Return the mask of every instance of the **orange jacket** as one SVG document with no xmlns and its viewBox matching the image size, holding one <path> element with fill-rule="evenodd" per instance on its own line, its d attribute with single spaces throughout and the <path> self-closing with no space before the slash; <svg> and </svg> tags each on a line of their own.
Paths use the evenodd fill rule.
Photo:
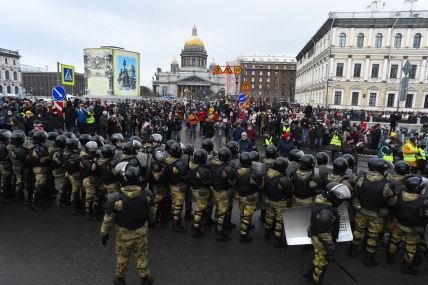
<svg viewBox="0 0 428 285">
<path fill-rule="evenodd" d="M 404 160 L 408 162 L 411 167 L 417 167 L 416 156 L 416 154 L 420 154 L 418 149 L 414 144 L 410 142 L 410 141 L 403 145 L 403 154 Z M 406 156 L 413 156 L 413 154 L 415 158 L 414 160 L 410 160 L 406 159 Z"/>
</svg>

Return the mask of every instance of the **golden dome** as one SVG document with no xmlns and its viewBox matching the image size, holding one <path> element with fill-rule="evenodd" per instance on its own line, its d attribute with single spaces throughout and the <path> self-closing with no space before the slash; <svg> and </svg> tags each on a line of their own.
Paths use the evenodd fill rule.
<svg viewBox="0 0 428 285">
<path fill-rule="evenodd" d="M 204 43 L 199 37 L 197 34 L 197 28 L 194 26 L 192 30 L 192 36 L 185 42 L 185 46 L 197 46 L 204 47 Z"/>
</svg>

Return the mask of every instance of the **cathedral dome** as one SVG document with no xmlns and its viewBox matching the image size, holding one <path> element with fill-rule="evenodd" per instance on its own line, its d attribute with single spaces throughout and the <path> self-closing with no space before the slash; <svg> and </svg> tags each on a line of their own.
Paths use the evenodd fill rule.
<svg viewBox="0 0 428 285">
<path fill-rule="evenodd" d="M 185 43 L 185 47 L 191 46 L 195 46 L 204 47 L 204 43 L 199 37 L 197 34 L 197 28 L 194 26 L 192 30 L 192 35 Z"/>
</svg>

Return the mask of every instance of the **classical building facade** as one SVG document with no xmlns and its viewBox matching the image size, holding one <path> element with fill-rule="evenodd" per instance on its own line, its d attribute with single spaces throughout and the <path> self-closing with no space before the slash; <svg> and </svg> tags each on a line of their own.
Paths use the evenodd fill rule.
<svg viewBox="0 0 428 285">
<path fill-rule="evenodd" d="M 296 92 L 296 100 L 303 104 L 322 105 L 334 108 L 347 108 L 392 111 L 396 109 L 399 102 L 401 111 L 419 111 L 428 112 L 428 70 L 427 66 L 428 48 L 428 11 L 396 12 L 330 13 L 329 18 L 298 54 L 297 59 Z M 408 94 L 405 101 L 399 101 L 402 74 L 402 69 L 407 60 L 411 64 Z"/>
<path fill-rule="evenodd" d="M 23 86 L 27 95 L 32 96 L 37 96 L 50 97 L 53 87 L 58 84 L 57 78 L 57 72 L 52 72 L 34 71 L 29 72 L 22 72 Z M 68 94 L 75 96 L 83 96 L 85 91 L 85 82 L 84 75 L 80 73 L 75 73 L 75 86 L 65 85 L 63 86 Z"/>
<path fill-rule="evenodd" d="M 153 92 L 159 96 L 189 97 L 196 98 L 202 98 L 211 97 L 214 95 L 224 95 L 225 79 L 225 75 L 213 75 L 212 72 L 215 63 L 211 63 L 207 68 L 207 61 L 208 55 L 203 42 L 198 35 L 196 27 L 193 27 L 192 36 L 186 41 L 180 55 L 181 57 L 180 64 L 175 58 L 172 62 L 170 71 L 162 71 L 159 67 L 153 78 Z"/>
<path fill-rule="evenodd" d="M 14 51 L 0 48 L 0 94 L 7 95 L 11 94 L 15 95 L 19 95 L 23 93 L 22 86 L 22 82 L 20 56 L 18 51 Z"/>
</svg>

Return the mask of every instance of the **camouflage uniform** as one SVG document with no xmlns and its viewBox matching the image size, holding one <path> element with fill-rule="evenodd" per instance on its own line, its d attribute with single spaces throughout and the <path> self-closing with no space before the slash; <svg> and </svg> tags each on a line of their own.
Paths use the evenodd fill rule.
<svg viewBox="0 0 428 285">
<path fill-rule="evenodd" d="M 161 219 L 164 223 L 171 215 L 170 199 L 164 199 L 169 196 L 167 184 L 167 174 L 165 165 L 163 161 L 158 161 L 152 158 L 150 167 L 149 180 L 150 189 L 154 193 L 155 197 L 154 197 L 156 208 L 156 220 Z"/>
<path fill-rule="evenodd" d="M 52 174 L 54 178 L 54 182 L 55 188 L 60 194 L 60 204 L 63 205 L 69 206 L 71 202 L 70 201 L 70 193 L 66 193 L 65 180 L 64 157 L 64 150 L 53 145 L 49 150 L 51 164 Z"/>
<path fill-rule="evenodd" d="M 208 167 L 204 165 L 200 165 L 190 161 L 189 167 L 190 181 L 190 187 L 193 197 L 196 201 L 196 206 L 192 228 L 195 230 L 199 230 L 203 212 L 205 211 L 209 202 L 210 198 L 210 194 L 209 187 L 211 178 L 210 173 Z"/>
<path fill-rule="evenodd" d="M 185 199 L 185 194 L 187 187 L 188 170 L 186 165 L 182 159 L 176 158 L 169 155 L 166 159 L 168 181 L 169 185 L 169 189 L 171 194 L 172 200 L 172 211 L 173 219 L 175 224 L 181 224 L 181 214 L 183 206 Z"/>
<path fill-rule="evenodd" d="M 82 181 L 83 189 L 85 193 L 85 211 L 87 215 L 91 218 L 95 218 L 95 211 L 99 203 L 99 197 L 96 196 L 96 192 L 98 184 L 98 180 L 95 173 L 96 167 L 96 162 L 99 156 L 95 153 L 88 153 L 83 149 L 80 154 L 80 158 L 81 158 L 80 162 L 81 176 Z"/>
<path fill-rule="evenodd" d="M 13 171 L 11 161 L 9 157 L 9 150 L 11 147 L 11 145 L 8 145 L 2 142 L 0 142 L 0 177 L 1 175 L 0 182 L 0 193 L 2 196 L 4 201 L 11 201 L 12 198 L 13 200 L 14 194 L 12 188 L 12 175 Z"/>
<path fill-rule="evenodd" d="M 33 167 L 33 172 L 35 176 L 35 189 L 33 199 L 33 205 L 38 206 L 41 202 L 42 197 L 44 193 L 47 181 L 47 176 L 49 161 L 49 153 L 48 149 L 44 144 L 36 142 L 30 151 L 30 159 L 32 163 Z"/>
<path fill-rule="evenodd" d="M 316 190 L 318 186 L 312 171 L 300 170 L 299 168 L 291 177 L 291 181 L 294 187 L 293 207 L 312 205 L 316 194 Z M 287 170 L 288 172 L 288 167 Z"/>
<path fill-rule="evenodd" d="M 100 181 L 99 190 L 103 195 L 105 194 L 109 195 L 116 192 L 120 191 L 120 184 L 118 178 L 114 172 L 114 168 L 117 163 L 113 157 L 108 158 L 100 157 L 96 162 L 96 168 L 95 172 Z"/>
<path fill-rule="evenodd" d="M 81 197 L 80 192 L 82 183 L 80 173 L 80 157 L 79 150 L 74 150 L 67 147 L 64 151 L 64 161 L 65 177 L 68 181 L 71 186 L 71 195 L 70 200 L 73 211 L 73 214 L 77 214 L 79 212 L 81 204 Z"/>
<path fill-rule="evenodd" d="M 28 157 L 28 152 L 29 152 L 27 148 L 21 145 L 11 145 L 9 148 L 9 157 L 11 161 L 13 169 L 13 172 L 15 176 L 15 191 L 17 196 L 17 200 L 21 202 L 25 201 L 24 192 L 24 182 L 25 184 L 24 177 L 25 169 Z M 28 192 L 28 200 L 32 199 L 32 193 Z"/>
</svg>

